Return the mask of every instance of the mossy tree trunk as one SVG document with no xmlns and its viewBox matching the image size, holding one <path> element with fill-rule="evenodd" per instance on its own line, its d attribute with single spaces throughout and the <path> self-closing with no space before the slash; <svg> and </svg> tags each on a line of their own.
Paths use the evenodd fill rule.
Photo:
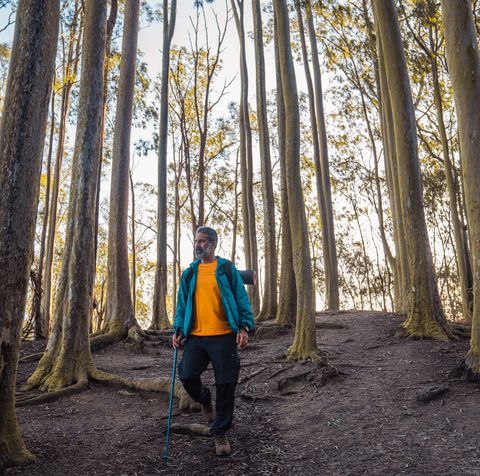
<svg viewBox="0 0 480 476">
<path fill-rule="evenodd" d="M 480 164 L 478 153 L 480 146 L 480 56 L 478 48 L 478 41 L 472 11 L 472 5 L 470 0 L 447 1 L 441 0 L 442 15 L 445 34 L 447 59 L 453 88 L 458 120 L 463 179 L 473 263 L 473 306 L 470 348 L 466 358 L 467 375 L 476 380 L 480 380 L 480 197 Z"/>
<path fill-rule="evenodd" d="M 167 150 L 168 128 L 168 108 L 170 53 L 170 47 L 175 27 L 176 13 L 176 0 L 172 0 L 169 14 L 169 0 L 163 0 L 163 36 L 162 69 L 160 100 L 160 119 L 158 165 L 158 190 L 157 213 L 157 261 L 155 271 L 154 293 L 153 300 L 151 329 L 162 329 L 170 327 L 166 305 L 168 268 L 167 263 Z"/>
<path fill-rule="evenodd" d="M 137 49 L 139 14 L 139 0 L 128 0 L 125 6 L 125 14 L 122 44 L 122 51 L 113 144 L 108 241 L 107 302 L 104 331 L 118 337 L 125 337 L 132 326 L 140 327 L 136 320 L 134 315 L 129 275 L 128 248 L 128 210 L 130 143 L 135 80 Z"/>
<path fill-rule="evenodd" d="M 408 265 L 409 285 L 408 290 L 407 319 L 403 325 L 405 335 L 416 337 L 426 337 L 447 340 L 452 335 L 444 315 L 440 300 L 431 253 L 424 212 L 420 166 L 419 162 L 414 109 L 395 4 L 394 0 L 374 0 L 376 19 L 384 58 L 389 58 L 384 63 L 388 91 L 382 91 L 383 99 L 388 94 L 392 109 L 395 146 L 396 154 L 400 203 Z"/>
<path fill-rule="evenodd" d="M 319 353 L 316 342 L 315 313 L 315 304 L 313 283 L 305 208 L 300 173 L 300 125 L 299 110 L 295 72 L 290 43 L 289 22 L 287 4 L 281 0 L 273 0 L 274 12 L 278 26 L 276 40 L 278 46 L 284 105 L 285 105 L 286 171 L 289 216 L 297 297 L 296 325 L 294 341 L 288 352 L 289 359 L 300 360 L 318 357 Z"/>
<path fill-rule="evenodd" d="M 2 272 L 0 283 L 0 471 L 7 466 L 24 462 L 33 458 L 26 448 L 20 433 L 15 412 L 15 390 L 18 355 L 33 249 L 42 155 L 54 68 L 59 24 L 59 1 L 20 0 L 17 7 L 15 30 L 0 131 L 0 268 Z"/>
<path fill-rule="evenodd" d="M 98 175 L 99 150 L 101 137 L 101 124 L 103 105 L 103 78 L 105 50 L 107 0 L 87 0 L 85 4 L 85 31 L 84 36 L 77 127 L 73 159 L 64 256 L 57 294 L 53 325 L 46 350 L 36 370 L 29 379 L 26 388 L 39 387 L 44 390 L 52 391 L 73 385 L 85 385 L 89 375 L 94 369 L 89 340 L 89 327 L 95 267 L 94 249 L 95 245 L 94 230 L 95 226 L 96 190 Z"/>
<path fill-rule="evenodd" d="M 260 322 L 276 318 L 277 304 L 277 267 L 278 269 L 276 246 L 275 217 L 274 199 L 270 151 L 270 143 L 267 113 L 267 100 L 265 80 L 265 66 L 261 7 L 259 0 L 252 0 L 252 6 L 254 26 L 255 59 L 256 67 L 256 85 L 257 115 L 262 183 L 264 226 L 264 240 L 265 244 L 264 261 L 265 265 L 263 297 L 260 312 L 257 317 Z"/>
</svg>

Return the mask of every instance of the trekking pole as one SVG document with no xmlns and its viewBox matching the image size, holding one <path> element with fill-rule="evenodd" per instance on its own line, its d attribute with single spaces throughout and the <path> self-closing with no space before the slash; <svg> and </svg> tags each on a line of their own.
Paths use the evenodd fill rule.
<svg viewBox="0 0 480 476">
<path fill-rule="evenodd" d="M 170 431 L 173 400 L 174 390 L 176 371 L 177 356 L 178 352 L 178 346 L 174 350 L 174 355 L 172 373 L 172 378 L 170 396 L 168 414 L 167 428 L 166 439 L 166 443 L 164 455 L 164 460 L 166 464 L 168 461 L 168 451 Z"/>
</svg>

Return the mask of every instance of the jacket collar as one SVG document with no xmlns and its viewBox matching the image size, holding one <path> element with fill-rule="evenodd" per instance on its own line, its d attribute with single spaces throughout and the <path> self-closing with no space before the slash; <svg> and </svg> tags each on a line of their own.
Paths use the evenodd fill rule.
<svg viewBox="0 0 480 476">
<path fill-rule="evenodd" d="M 226 259 L 219 256 L 216 256 L 217 260 L 217 268 L 223 267 L 223 266 L 227 261 Z M 190 267 L 191 267 L 196 270 L 201 261 L 200 259 L 196 259 L 196 260 L 191 263 L 190 262 Z"/>
</svg>

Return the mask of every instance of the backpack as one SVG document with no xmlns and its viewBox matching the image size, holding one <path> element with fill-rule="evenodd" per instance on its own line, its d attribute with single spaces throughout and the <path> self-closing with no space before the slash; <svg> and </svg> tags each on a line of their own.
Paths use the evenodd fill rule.
<svg viewBox="0 0 480 476">
<path fill-rule="evenodd" d="M 223 269 L 228 280 L 231 289 L 233 293 L 232 273 L 231 266 L 232 268 L 232 263 L 230 260 L 226 260 L 226 262 L 223 266 Z M 192 278 L 193 278 L 194 270 L 190 266 L 188 274 L 185 278 L 187 287 L 188 288 Z"/>
</svg>

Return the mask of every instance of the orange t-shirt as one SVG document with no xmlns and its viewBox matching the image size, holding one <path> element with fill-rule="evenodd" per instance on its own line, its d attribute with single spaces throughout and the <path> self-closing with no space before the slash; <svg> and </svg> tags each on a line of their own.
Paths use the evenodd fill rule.
<svg viewBox="0 0 480 476">
<path fill-rule="evenodd" d="M 199 264 L 195 292 L 195 321 L 190 335 L 204 336 L 208 336 L 229 334 L 233 333 L 227 321 L 218 284 L 216 280 L 215 273 L 217 266 L 217 259 L 213 263 Z"/>
</svg>

